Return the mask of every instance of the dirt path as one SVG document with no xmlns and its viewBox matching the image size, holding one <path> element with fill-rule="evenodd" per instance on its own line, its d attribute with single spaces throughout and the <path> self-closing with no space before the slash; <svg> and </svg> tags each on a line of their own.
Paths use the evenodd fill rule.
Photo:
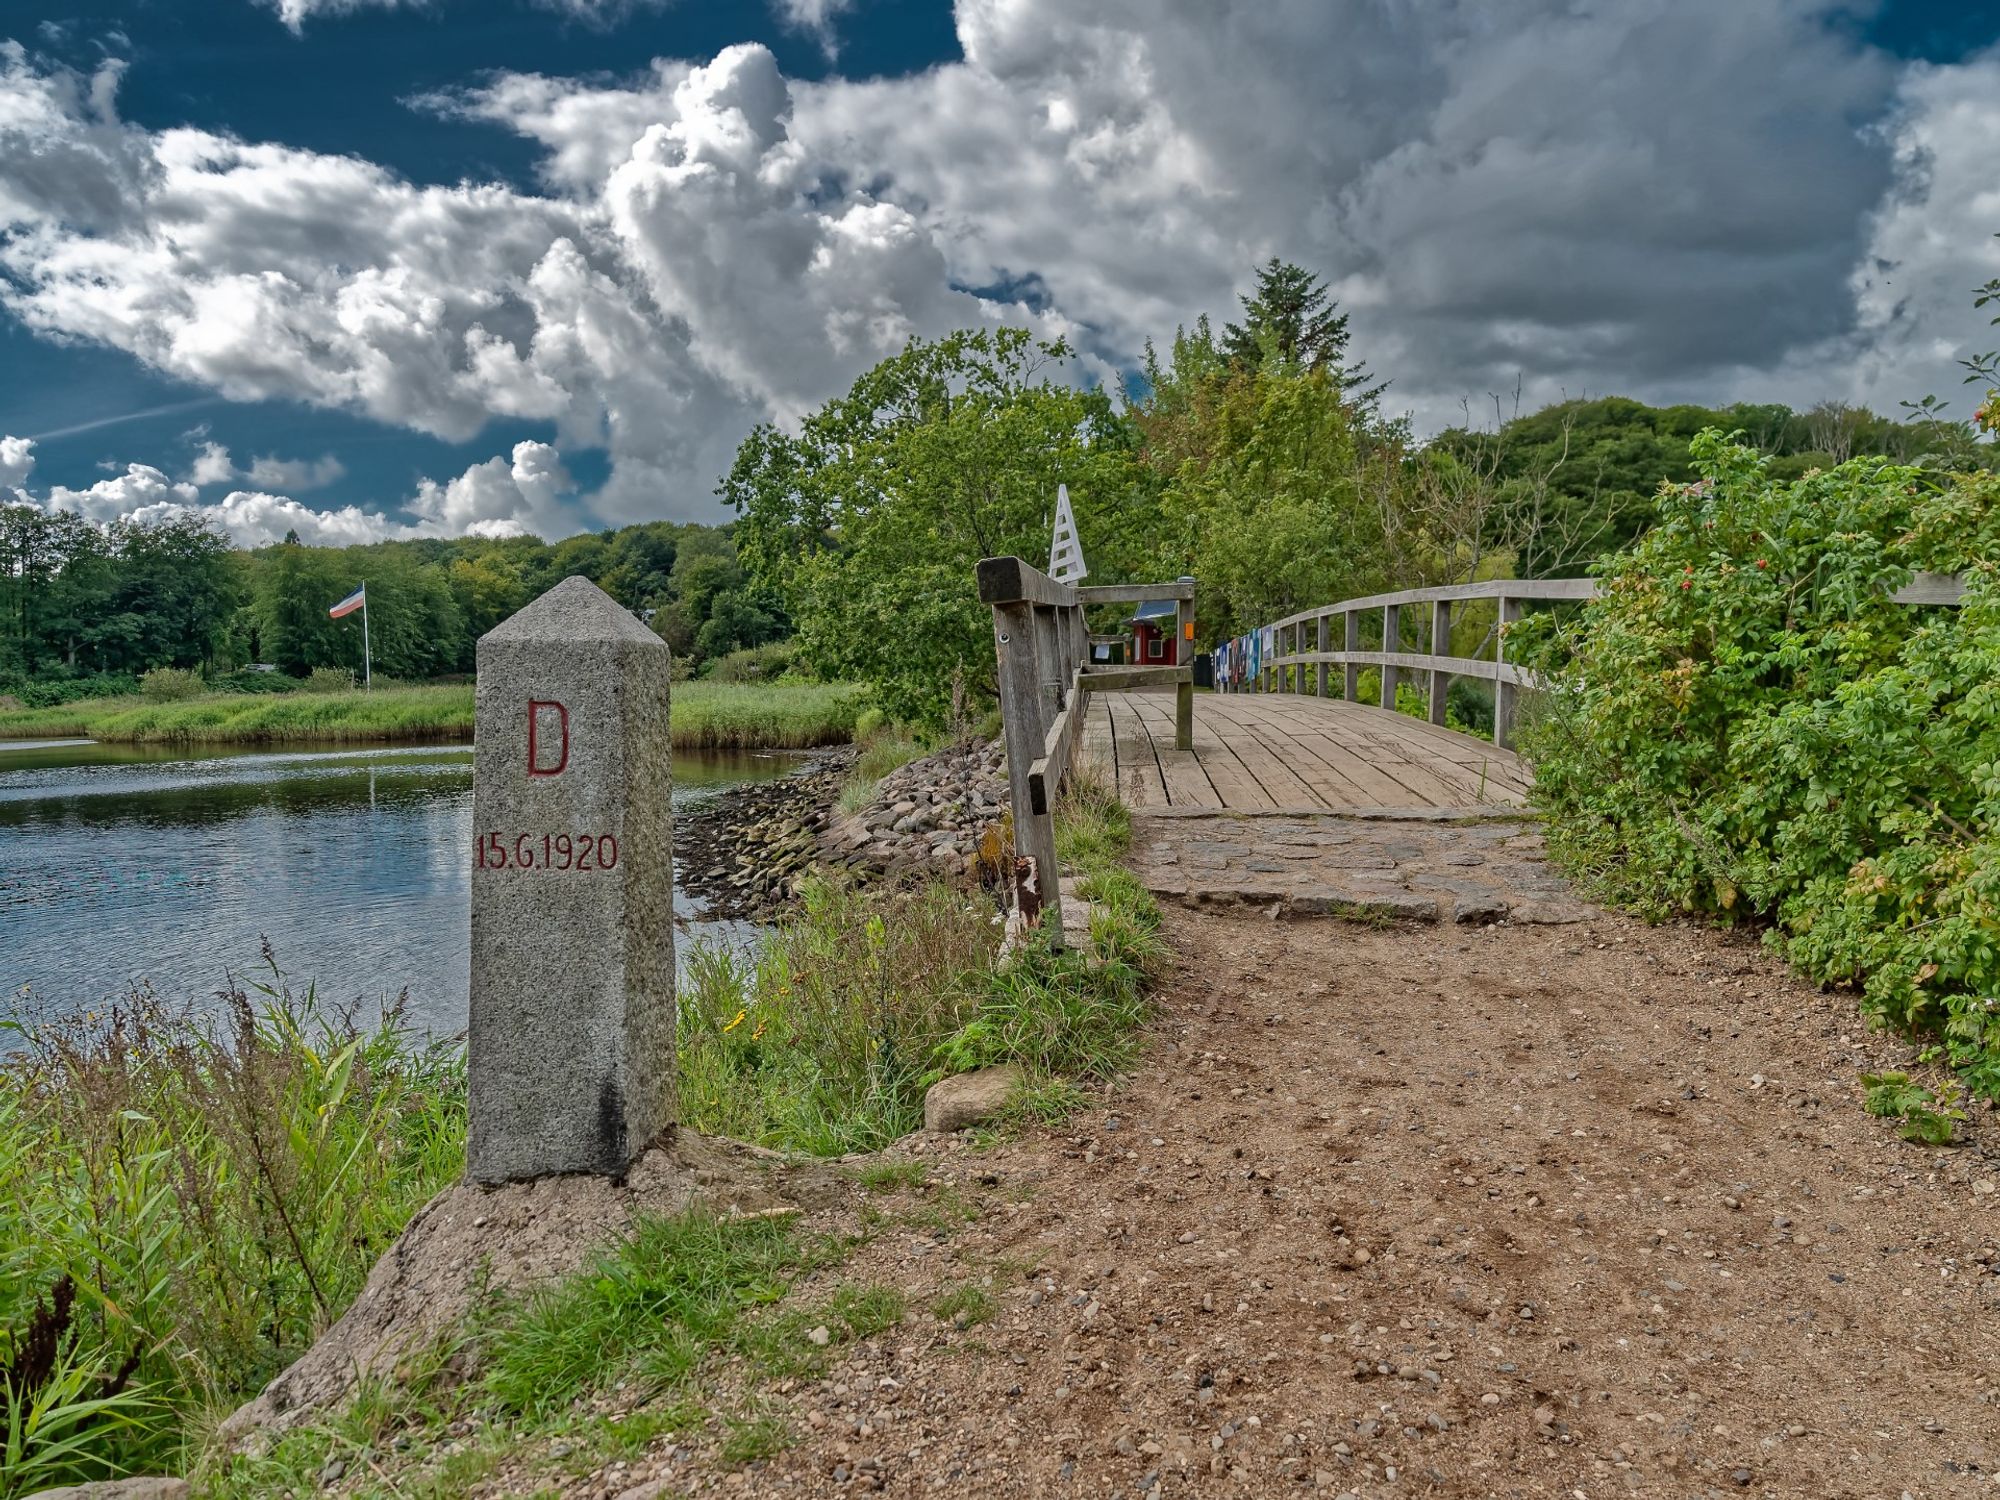
<svg viewBox="0 0 2000 1500">
<path fill-rule="evenodd" d="M 934 1197 L 962 1191 L 980 1214 L 959 1230 L 885 1232 L 837 1274 L 905 1287 L 913 1310 L 903 1327 L 862 1344 L 825 1380 L 781 1392 L 802 1442 L 758 1467 L 729 1474 L 692 1455 L 652 1455 L 607 1490 L 659 1473 L 664 1493 L 965 1495 L 1545 1495 L 2000 1496 L 2000 1129 L 1982 1112 L 1969 1147 L 1939 1153 L 1904 1144 L 1859 1110 L 1856 1070 L 1894 1061 L 1896 1046 L 1865 1034 L 1848 998 L 1818 996 L 1748 945 L 1713 933 L 1600 917 L 1572 927 L 1368 928 L 1324 919 L 1274 921 L 1243 911 L 1171 913 L 1179 960 L 1146 1067 L 1065 1133 L 980 1151 L 929 1144 Z M 989 1278 L 998 1308 L 990 1322 L 959 1329 L 926 1311 L 939 1291 Z"/>
</svg>

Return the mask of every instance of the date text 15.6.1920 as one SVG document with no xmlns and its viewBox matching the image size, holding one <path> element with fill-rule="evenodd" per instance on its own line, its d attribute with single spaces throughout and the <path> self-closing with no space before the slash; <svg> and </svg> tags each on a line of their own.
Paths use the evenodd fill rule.
<svg viewBox="0 0 2000 1500">
<path fill-rule="evenodd" d="M 616 868 L 619 857 L 619 843 L 614 835 L 551 833 L 509 835 L 496 831 L 476 836 L 474 866 L 478 869 L 548 870 L 558 872 L 610 871 Z"/>
</svg>

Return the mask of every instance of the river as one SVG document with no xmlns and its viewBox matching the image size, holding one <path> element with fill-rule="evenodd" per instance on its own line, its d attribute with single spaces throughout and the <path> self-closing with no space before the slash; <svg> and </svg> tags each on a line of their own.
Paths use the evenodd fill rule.
<svg viewBox="0 0 2000 1500">
<path fill-rule="evenodd" d="M 266 939 L 296 992 L 313 983 L 321 1000 L 372 1008 L 408 990 L 408 1020 L 419 1031 L 447 1037 L 464 1027 L 468 1000 L 468 859 L 471 813 L 470 745 L 256 749 L 139 747 L 80 741 L 0 744 L 0 1020 L 36 1018 L 113 999 L 143 980 L 165 999 L 211 1000 L 233 974 L 240 984 L 270 981 L 262 956 Z M 683 814 L 729 786 L 787 775 L 798 759 L 787 754 L 675 752 L 673 802 Z M 710 921 L 677 890 L 675 906 L 691 932 L 741 941 L 752 929 Z"/>
</svg>

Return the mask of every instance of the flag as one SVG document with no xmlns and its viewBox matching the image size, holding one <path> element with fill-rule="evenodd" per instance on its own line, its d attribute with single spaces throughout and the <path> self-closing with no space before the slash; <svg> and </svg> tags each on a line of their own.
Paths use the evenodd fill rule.
<svg viewBox="0 0 2000 1500">
<path fill-rule="evenodd" d="M 1077 583 L 1088 576 L 1088 569 L 1081 552 L 1066 485 L 1059 485 L 1055 524 L 1050 557 L 1049 574 L 1056 582 Z"/>
<path fill-rule="evenodd" d="M 341 618 L 363 607 L 365 603 L 365 584 L 348 596 L 331 607 L 328 612 L 331 618 Z"/>
</svg>

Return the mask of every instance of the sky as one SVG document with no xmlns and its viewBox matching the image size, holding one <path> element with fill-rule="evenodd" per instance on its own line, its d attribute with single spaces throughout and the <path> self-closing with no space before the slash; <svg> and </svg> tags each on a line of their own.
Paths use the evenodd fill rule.
<svg viewBox="0 0 2000 1500">
<path fill-rule="evenodd" d="M 574 532 L 653 519 L 726 520 L 713 489 L 752 424 L 795 422 L 914 336 L 1009 323 L 1070 341 L 1078 379 L 1116 382 L 1179 324 L 1233 315 L 1258 263 L 1279 255 L 1323 275 L 1351 319 L 1355 347 L 1422 432 L 1573 396 L 1865 403 L 1884 411 L 1931 392 L 1967 409 L 1955 361 L 2000 341 L 1970 300 L 2000 263 L 2000 0 L 739 0 L 0 0 L 0 496 L 109 521 L 199 507 L 242 543 Z"/>
</svg>

